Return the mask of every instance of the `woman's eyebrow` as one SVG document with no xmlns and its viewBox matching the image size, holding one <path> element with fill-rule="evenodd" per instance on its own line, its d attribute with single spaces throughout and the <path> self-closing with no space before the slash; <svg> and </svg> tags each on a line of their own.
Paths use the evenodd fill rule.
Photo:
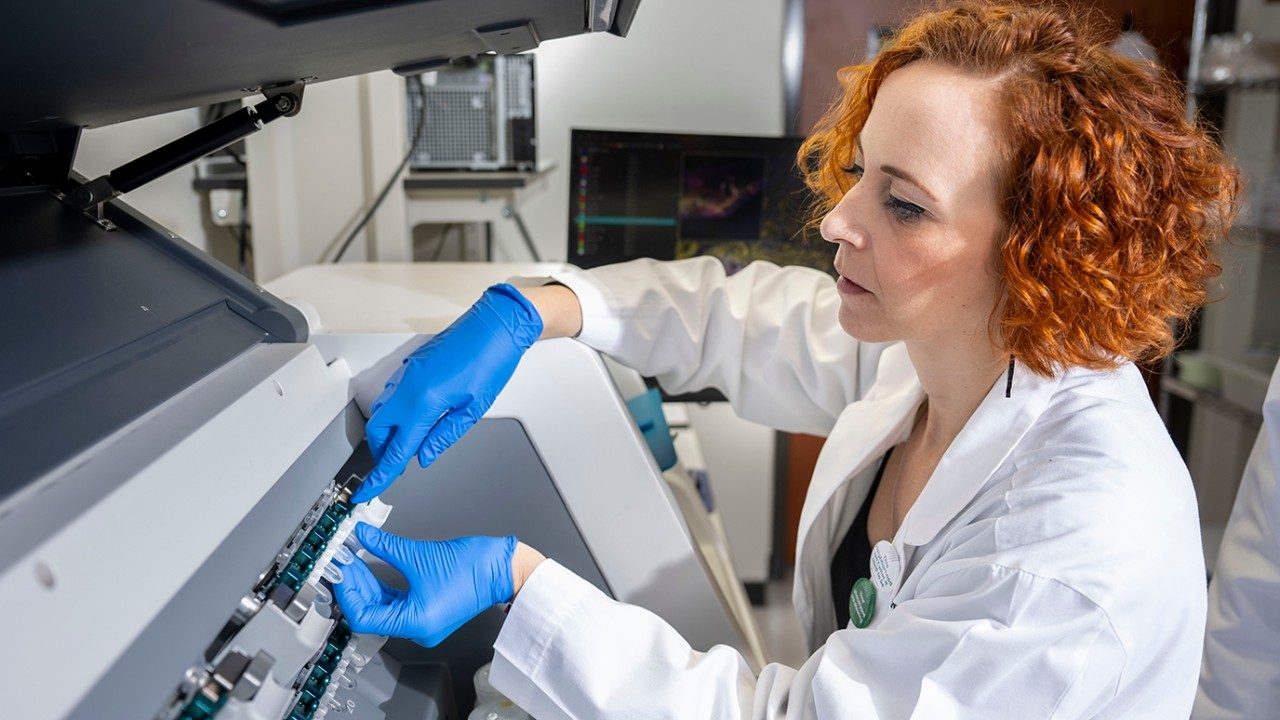
<svg viewBox="0 0 1280 720">
<path fill-rule="evenodd" d="M 933 202 L 939 202 L 936 196 L 925 186 L 905 171 L 894 166 L 882 165 L 879 169 L 883 172 L 891 176 L 911 184 L 917 188 Z M 859 139 L 857 142 L 857 152 L 865 158 L 865 154 Z"/>
</svg>

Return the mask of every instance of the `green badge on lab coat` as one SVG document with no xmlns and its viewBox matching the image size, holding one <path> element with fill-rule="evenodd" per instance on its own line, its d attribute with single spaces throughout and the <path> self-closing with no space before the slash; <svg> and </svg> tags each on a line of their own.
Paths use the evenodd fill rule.
<svg viewBox="0 0 1280 720">
<path fill-rule="evenodd" d="M 876 602 L 876 588 L 868 578 L 864 577 L 857 580 L 853 586 L 849 601 L 849 616 L 854 625 L 859 629 L 866 628 L 870 623 L 874 614 Z"/>
</svg>

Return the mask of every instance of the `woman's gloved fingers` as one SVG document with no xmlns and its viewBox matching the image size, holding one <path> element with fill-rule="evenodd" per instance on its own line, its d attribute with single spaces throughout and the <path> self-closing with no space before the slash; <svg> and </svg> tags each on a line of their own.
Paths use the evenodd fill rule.
<svg viewBox="0 0 1280 720">
<path fill-rule="evenodd" d="M 412 638 L 414 641 L 428 648 L 434 648 L 446 639 L 467 621 L 459 621 L 430 634 L 419 638 Z"/>
<path fill-rule="evenodd" d="M 376 423 L 371 419 L 366 425 L 366 439 L 371 455 L 376 463 L 381 460 L 384 453 L 386 444 L 390 436 L 394 429 L 394 426 L 382 423 Z"/>
<path fill-rule="evenodd" d="M 384 531 L 379 528 L 360 522 L 354 529 L 354 533 L 367 552 L 384 561 L 403 575 L 412 585 L 417 579 L 418 573 L 414 564 L 413 541 Z"/>
<path fill-rule="evenodd" d="M 415 455 L 427 432 L 425 428 L 412 426 L 399 426 L 392 432 L 376 465 L 352 498 L 353 503 L 362 503 L 376 497 L 402 474 L 411 458 Z M 366 437 L 370 433 L 367 426 Z M 370 445 L 372 452 L 373 444 L 371 440 Z"/>
<path fill-rule="evenodd" d="M 365 425 L 366 439 L 372 457 L 375 462 L 375 469 L 367 476 L 365 481 L 352 497 L 353 504 L 365 502 L 378 496 L 396 476 L 386 477 L 385 471 L 379 472 L 386 455 L 388 443 L 404 426 L 397 425 L 392 418 L 393 414 L 383 407 L 376 407 Z"/>
<path fill-rule="evenodd" d="M 402 635 L 405 631 L 407 593 L 388 586 L 377 578 L 363 560 L 358 557 L 344 567 L 344 580 L 334 586 L 335 598 L 348 622 L 349 626 L 356 632 L 384 635 Z"/>
<path fill-rule="evenodd" d="M 357 616 L 344 613 L 349 626 L 354 632 L 387 636 L 405 636 L 405 631 L 403 599 L 395 598 L 384 604 L 378 604 L 366 605 Z"/>
<path fill-rule="evenodd" d="M 399 619 L 402 614 L 403 598 L 397 595 L 380 593 L 370 596 L 358 589 L 356 585 L 345 579 L 334 587 L 336 599 L 350 628 L 355 632 L 388 636 L 401 634 L 402 624 Z"/>
<path fill-rule="evenodd" d="M 517 540 L 514 536 L 497 537 L 473 536 L 441 541 L 419 541 L 401 537 L 364 523 L 356 523 L 353 533 L 367 553 L 386 562 L 403 576 L 408 586 L 408 590 L 399 590 L 381 582 L 359 557 L 351 558 L 344 571 L 344 580 L 334 588 L 338 602 L 354 631 L 400 636 L 430 647 L 435 646 L 462 625 L 494 604 L 509 600 L 512 594 L 511 563 Z"/>
<path fill-rule="evenodd" d="M 427 434 L 417 453 L 417 457 L 421 467 L 426 468 L 431 464 L 473 426 L 479 417 L 483 414 L 483 410 L 476 412 L 474 408 L 462 408 L 452 410 L 438 421 Z"/>
<path fill-rule="evenodd" d="M 387 407 L 392 399 L 384 390 L 384 395 L 379 397 L 371 409 L 371 414 L 365 428 L 367 441 L 372 456 L 376 464 L 382 460 L 388 440 L 399 428 L 408 426 L 399 419 L 393 407 Z"/>
<path fill-rule="evenodd" d="M 381 473 L 375 476 L 378 467 L 382 467 L 380 462 L 375 468 L 366 478 L 351 498 L 351 504 L 358 504 L 366 502 L 375 498 L 390 484 L 391 480 L 381 478 L 385 477 L 385 473 Z"/>
<path fill-rule="evenodd" d="M 335 598 L 346 617 L 359 617 L 368 607 L 384 603 L 385 595 L 381 584 L 363 561 L 358 558 L 345 567 L 342 581 L 333 585 Z"/>
<path fill-rule="evenodd" d="M 343 590 L 355 593 L 367 603 L 378 602 L 387 595 L 388 588 L 376 578 L 365 562 L 358 557 L 343 567 L 343 580 L 334 586 L 335 591 L 342 592 Z"/>
<path fill-rule="evenodd" d="M 383 389 L 371 405 L 370 414 L 371 418 L 394 397 L 400 383 L 406 365 L 402 365 L 400 369 L 390 378 L 385 382 Z"/>
</svg>

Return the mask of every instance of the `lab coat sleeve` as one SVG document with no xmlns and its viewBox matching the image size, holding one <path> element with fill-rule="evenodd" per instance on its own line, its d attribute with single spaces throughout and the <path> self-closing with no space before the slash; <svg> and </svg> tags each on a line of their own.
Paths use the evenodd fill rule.
<svg viewBox="0 0 1280 720">
<path fill-rule="evenodd" d="M 1277 461 L 1280 457 L 1280 365 L 1273 376 L 1264 406 L 1264 421 L 1244 473 L 1223 541 L 1209 595 L 1209 614 L 1200 683 L 1192 717 L 1198 720 L 1248 719 L 1274 716 L 1280 706 L 1280 537 L 1280 489 L 1277 476 Z"/>
<path fill-rule="evenodd" d="M 603 718 L 748 718 L 760 720 L 989 718 L 1089 718 L 1114 697 L 1125 654 L 1104 612 L 1077 593 L 1052 580 L 997 566 L 981 565 L 954 572 L 933 582 L 928 592 L 893 609 L 876 629 L 838 631 L 798 670 L 772 663 L 756 677 L 736 650 L 720 645 L 703 652 L 693 649 L 665 622 L 641 608 L 618 603 L 554 562 L 546 561 L 536 569 L 516 600 L 497 641 L 490 678 L 495 687 L 539 720 Z"/>
<path fill-rule="evenodd" d="M 740 416 L 778 429 L 827 435 L 841 411 L 859 396 L 859 343 L 842 330 L 837 319 L 840 303 L 832 278 L 816 270 L 755 262 L 729 278 L 718 259 L 702 257 L 668 262 L 641 260 L 553 276 L 576 293 L 582 307 L 583 324 L 579 340 L 648 376 L 655 377 L 667 392 L 677 393 L 714 388 L 726 395 Z"/>
</svg>

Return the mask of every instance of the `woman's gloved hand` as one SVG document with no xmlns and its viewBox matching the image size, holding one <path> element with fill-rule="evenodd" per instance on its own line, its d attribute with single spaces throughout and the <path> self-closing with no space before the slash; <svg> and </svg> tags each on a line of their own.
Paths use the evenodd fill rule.
<svg viewBox="0 0 1280 720">
<path fill-rule="evenodd" d="M 376 465 L 351 500 L 358 503 L 375 498 L 399 476 L 415 453 L 424 468 L 462 436 L 486 412 L 514 372 L 521 356 L 540 336 L 544 325 L 535 307 L 511 285 L 501 284 L 490 287 L 465 314 L 406 358 L 374 403 L 365 433 Z"/>
<path fill-rule="evenodd" d="M 434 647 L 464 623 L 495 604 L 511 600 L 513 595 L 512 560 L 517 544 L 515 536 L 497 537 L 473 536 L 444 541 L 422 541 L 406 539 L 360 522 L 353 532 L 366 550 L 400 572 L 408 582 L 408 591 L 390 587 L 376 578 L 365 563 L 357 557 L 343 568 L 344 579 L 334 587 L 336 599 L 351 629 L 356 632 L 407 638 L 428 647 Z"/>
</svg>

